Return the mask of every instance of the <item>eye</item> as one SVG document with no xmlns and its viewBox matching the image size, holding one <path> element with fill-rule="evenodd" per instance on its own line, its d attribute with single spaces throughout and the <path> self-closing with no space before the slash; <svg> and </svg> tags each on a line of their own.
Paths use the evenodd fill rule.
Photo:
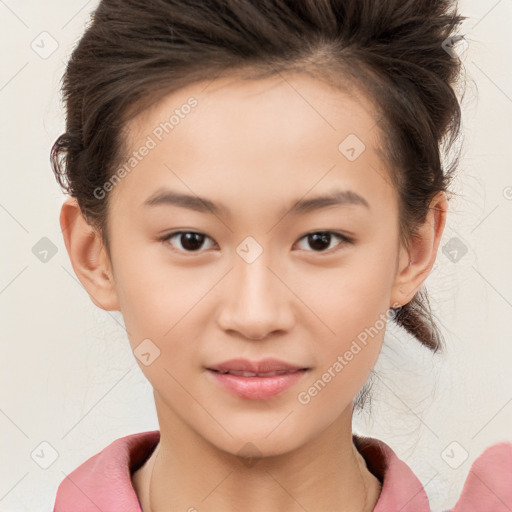
<svg viewBox="0 0 512 512">
<path fill-rule="evenodd" d="M 202 252 L 199 250 L 204 247 L 204 242 L 207 240 L 214 241 L 203 233 L 191 231 L 178 231 L 169 234 L 161 238 L 162 242 L 168 243 L 172 246 L 176 245 L 170 241 L 174 239 L 178 240 L 180 246 L 177 250 L 186 253 Z M 343 234 L 331 231 L 319 231 L 309 233 L 300 238 L 299 241 L 304 240 L 315 250 L 309 252 L 334 252 L 341 249 L 340 247 L 334 251 L 330 251 L 332 242 L 335 237 L 342 242 L 337 244 L 339 247 L 349 243 L 353 243 L 352 239 Z"/>
<path fill-rule="evenodd" d="M 330 251 L 330 247 L 333 238 L 337 238 L 343 242 L 336 245 L 341 246 L 354 242 L 350 238 L 343 234 L 331 231 L 319 231 L 306 234 L 300 240 L 305 240 L 308 244 L 316 250 L 311 252 L 335 252 L 343 247 L 339 247 L 334 251 Z"/>
<path fill-rule="evenodd" d="M 176 238 L 181 246 L 182 247 L 177 249 L 177 250 L 185 253 L 190 252 L 201 252 L 197 250 L 203 246 L 205 239 L 213 240 L 206 235 L 202 233 L 190 231 L 179 231 L 177 232 L 171 233 L 160 239 L 163 242 L 170 242 L 171 240 Z"/>
</svg>

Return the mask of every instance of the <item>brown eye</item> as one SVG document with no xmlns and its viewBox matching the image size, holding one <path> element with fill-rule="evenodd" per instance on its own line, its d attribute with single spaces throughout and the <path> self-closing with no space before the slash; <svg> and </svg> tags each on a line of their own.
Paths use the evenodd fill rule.
<svg viewBox="0 0 512 512">
<path fill-rule="evenodd" d="M 347 243 L 351 243 L 351 240 L 349 238 L 342 234 L 330 231 L 320 231 L 318 232 L 314 232 L 303 236 L 300 240 L 306 240 L 307 244 L 314 250 L 311 252 L 326 252 L 332 248 L 331 245 L 334 239 L 340 239 L 343 243 L 335 244 L 339 246 Z"/>
<path fill-rule="evenodd" d="M 199 250 L 203 247 L 205 240 L 211 240 L 208 236 L 202 233 L 189 231 L 179 231 L 167 235 L 161 239 L 163 242 L 167 242 L 174 247 L 175 245 L 174 243 L 170 243 L 170 240 L 174 239 L 178 240 L 178 246 L 177 250 L 183 252 L 202 252 Z"/>
</svg>

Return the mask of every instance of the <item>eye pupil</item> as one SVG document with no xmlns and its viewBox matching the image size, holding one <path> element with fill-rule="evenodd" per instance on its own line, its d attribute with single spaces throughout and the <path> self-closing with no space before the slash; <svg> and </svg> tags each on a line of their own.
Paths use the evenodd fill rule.
<svg viewBox="0 0 512 512">
<path fill-rule="evenodd" d="M 319 232 L 308 235 L 308 238 L 310 245 L 312 248 L 321 250 L 325 249 L 324 245 L 326 244 L 328 248 L 330 241 L 330 233 L 326 232 Z"/>
<path fill-rule="evenodd" d="M 204 237 L 201 233 L 187 232 L 181 234 L 181 243 L 184 249 L 189 251 L 193 251 L 199 249 L 203 245 Z"/>
<path fill-rule="evenodd" d="M 206 239 L 211 238 L 202 233 L 191 231 L 178 231 L 162 237 L 162 241 L 169 244 L 181 253 L 203 252 L 202 249 Z M 351 242 L 347 238 L 340 234 L 329 231 L 317 231 L 304 235 L 301 239 L 309 245 L 309 249 L 313 249 L 314 252 L 329 252 L 333 236 L 340 239 L 342 243 L 340 245 L 346 245 Z M 170 240 L 176 239 L 174 243 Z"/>
</svg>

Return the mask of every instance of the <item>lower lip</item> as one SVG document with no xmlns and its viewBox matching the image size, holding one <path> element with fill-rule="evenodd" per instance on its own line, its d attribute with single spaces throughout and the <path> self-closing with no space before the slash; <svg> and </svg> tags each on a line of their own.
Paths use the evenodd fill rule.
<svg viewBox="0 0 512 512">
<path fill-rule="evenodd" d="M 241 398 L 256 400 L 264 400 L 276 396 L 296 383 L 307 373 L 307 370 L 300 370 L 290 373 L 267 377 L 247 377 L 221 373 L 211 370 L 207 370 L 221 386 L 229 392 Z"/>
</svg>

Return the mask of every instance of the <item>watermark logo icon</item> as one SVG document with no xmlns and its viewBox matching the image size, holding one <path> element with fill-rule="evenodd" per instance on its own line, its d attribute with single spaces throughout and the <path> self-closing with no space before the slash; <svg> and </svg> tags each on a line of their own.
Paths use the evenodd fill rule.
<svg viewBox="0 0 512 512">
<path fill-rule="evenodd" d="M 248 236 L 237 246 L 236 251 L 240 257 L 250 264 L 252 263 L 262 254 L 263 250 L 262 246 L 251 236 Z"/>
<path fill-rule="evenodd" d="M 354 161 L 365 151 L 366 147 L 364 143 L 354 134 L 350 134 L 339 144 L 338 149 L 350 162 Z"/>
<path fill-rule="evenodd" d="M 458 35 L 448 37 L 448 38 L 444 40 L 442 44 L 442 48 L 454 59 L 461 58 L 464 56 L 469 46 L 467 41 L 464 36 Z"/>
<path fill-rule="evenodd" d="M 41 59 L 47 59 L 58 49 L 59 45 L 57 41 L 51 34 L 46 31 L 42 31 L 31 43 L 31 47 L 34 52 L 38 54 Z"/>
<path fill-rule="evenodd" d="M 243 463 L 248 467 L 254 466 L 258 460 L 262 455 L 259 449 L 251 442 L 247 442 L 238 452 L 237 455 L 241 458 Z"/>
<path fill-rule="evenodd" d="M 147 366 L 151 365 L 160 355 L 160 350 L 158 346 L 150 339 L 145 339 L 135 348 L 134 353 L 135 357 L 144 365 Z"/>
<path fill-rule="evenodd" d="M 42 441 L 31 453 L 31 458 L 43 469 L 48 469 L 57 459 L 59 455 L 56 449 L 47 441 Z"/>
<path fill-rule="evenodd" d="M 456 469 L 462 465 L 468 457 L 468 453 L 461 444 L 456 441 L 452 441 L 441 453 L 441 457 L 452 469 Z"/>
<path fill-rule="evenodd" d="M 443 254 L 451 261 L 456 264 L 468 251 L 467 247 L 458 237 L 453 237 L 443 246 L 442 250 Z"/>
<path fill-rule="evenodd" d="M 47 263 L 57 254 L 58 250 L 57 246 L 46 237 L 42 237 L 32 248 L 32 253 L 43 263 Z"/>
</svg>

